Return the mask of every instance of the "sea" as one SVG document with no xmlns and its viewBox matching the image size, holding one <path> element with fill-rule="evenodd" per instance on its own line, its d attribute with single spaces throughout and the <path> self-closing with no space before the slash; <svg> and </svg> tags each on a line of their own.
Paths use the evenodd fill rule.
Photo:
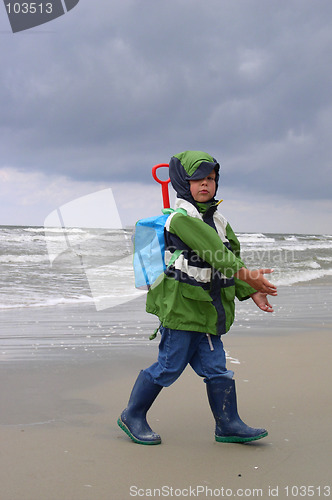
<svg viewBox="0 0 332 500">
<path fill-rule="evenodd" d="M 150 344 L 149 336 L 158 324 L 157 318 L 144 312 L 144 304 L 146 292 L 135 288 L 132 260 L 133 254 L 132 227 L 121 230 L 78 228 L 0 226 L 0 360 L 14 359 L 14 354 L 25 352 L 33 357 L 40 353 L 62 353 L 66 351 L 97 352 L 107 349 Z M 237 312 L 234 331 L 240 335 L 271 331 L 277 326 L 281 332 L 283 328 L 331 328 L 332 284 L 332 234 L 298 234 L 238 233 L 242 258 L 248 268 L 272 268 L 274 273 L 265 276 L 278 287 L 278 297 L 271 297 L 270 301 L 275 307 L 275 312 L 271 314 L 262 312 L 248 301 L 237 303 Z"/>
</svg>

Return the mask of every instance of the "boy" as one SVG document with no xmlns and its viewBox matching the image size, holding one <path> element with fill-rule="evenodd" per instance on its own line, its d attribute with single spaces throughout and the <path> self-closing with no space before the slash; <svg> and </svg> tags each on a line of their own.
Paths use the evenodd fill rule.
<svg viewBox="0 0 332 500">
<path fill-rule="evenodd" d="M 165 263 L 169 263 L 175 250 L 183 251 L 150 288 L 147 297 L 146 311 L 159 316 L 161 337 L 158 361 L 140 372 L 133 388 L 128 405 L 118 420 L 118 424 L 136 443 L 148 445 L 161 443 L 161 438 L 150 427 L 146 419 L 146 414 L 162 388 L 169 386 L 177 379 L 189 363 L 199 376 L 204 377 L 209 402 L 216 423 L 215 440 L 221 442 L 247 442 L 263 438 L 268 434 L 266 430 L 248 427 L 238 416 L 233 372 L 226 368 L 226 358 L 221 337 L 229 330 L 234 319 L 234 299 L 244 300 L 251 297 L 258 307 L 267 312 L 272 312 L 273 308 L 267 299 L 267 295 L 277 295 L 277 289 L 264 276 L 271 269 L 248 270 L 240 258 L 240 245 L 232 229 L 223 216 L 217 212 L 217 203 L 215 196 L 218 186 L 220 166 L 213 157 L 201 151 L 186 151 L 172 157 L 169 166 L 171 183 L 177 194 L 176 208 L 182 208 L 181 212 L 174 212 L 168 217 L 165 227 Z"/>
</svg>

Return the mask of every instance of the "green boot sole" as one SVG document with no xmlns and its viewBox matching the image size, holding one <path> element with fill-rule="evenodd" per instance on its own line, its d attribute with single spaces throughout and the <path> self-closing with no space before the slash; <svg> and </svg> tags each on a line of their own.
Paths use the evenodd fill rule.
<svg viewBox="0 0 332 500">
<path fill-rule="evenodd" d="M 128 427 L 124 424 L 120 418 L 119 418 L 117 422 L 117 423 L 122 430 L 132 439 L 132 441 L 138 444 L 145 445 L 156 445 L 161 444 L 161 439 L 157 439 L 152 441 L 146 441 L 137 439 L 130 431 Z"/>
<path fill-rule="evenodd" d="M 256 436 L 250 437 L 229 436 L 224 436 L 226 437 L 215 435 L 215 439 L 217 442 L 238 443 L 244 443 L 258 440 L 263 438 L 267 436 L 268 432 L 267 431 L 263 433 Z"/>
</svg>

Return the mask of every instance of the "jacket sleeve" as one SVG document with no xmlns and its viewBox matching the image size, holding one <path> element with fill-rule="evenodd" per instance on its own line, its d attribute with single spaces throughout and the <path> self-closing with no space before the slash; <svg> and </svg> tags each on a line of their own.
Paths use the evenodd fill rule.
<svg viewBox="0 0 332 500">
<path fill-rule="evenodd" d="M 244 265 L 240 258 L 237 257 L 236 254 L 226 248 L 215 230 L 201 220 L 178 213 L 172 217 L 169 228 L 170 232 L 176 235 L 201 258 L 228 278 L 230 278 Z"/>
<path fill-rule="evenodd" d="M 235 292 L 236 296 L 240 301 L 248 299 L 252 294 L 257 291 L 245 282 L 237 278 L 234 278 L 235 284 Z M 228 222 L 226 229 L 226 236 L 230 243 L 233 251 L 236 256 L 240 259 L 240 243 L 229 223 Z M 246 268 L 245 264 L 242 265 Z"/>
</svg>

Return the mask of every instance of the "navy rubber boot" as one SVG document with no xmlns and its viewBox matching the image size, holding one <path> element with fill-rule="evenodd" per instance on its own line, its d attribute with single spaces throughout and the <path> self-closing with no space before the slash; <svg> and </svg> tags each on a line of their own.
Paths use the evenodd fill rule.
<svg viewBox="0 0 332 500">
<path fill-rule="evenodd" d="M 142 371 L 141 371 L 138 376 L 131 393 L 127 408 L 122 413 L 117 422 L 121 429 L 136 443 L 146 445 L 153 445 L 161 443 L 161 437 L 152 430 L 146 420 L 146 414 L 163 387 L 152 382 L 148 379 Z"/>
<path fill-rule="evenodd" d="M 261 439 L 269 434 L 265 429 L 258 429 L 250 427 L 244 423 L 238 415 L 236 393 L 234 380 L 226 378 L 217 378 L 206 382 L 208 398 L 212 412 L 216 421 L 215 440 L 219 442 L 244 443 Z"/>
</svg>

